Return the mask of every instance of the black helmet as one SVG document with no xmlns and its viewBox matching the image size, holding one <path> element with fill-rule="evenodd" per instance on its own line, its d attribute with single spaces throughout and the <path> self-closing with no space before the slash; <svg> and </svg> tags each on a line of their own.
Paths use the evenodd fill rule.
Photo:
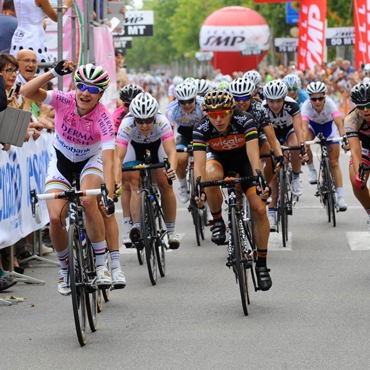
<svg viewBox="0 0 370 370">
<path fill-rule="evenodd" d="M 140 93 L 144 92 L 144 91 L 140 86 L 134 85 L 127 85 L 120 89 L 120 99 L 124 102 L 130 102 Z"/>
<path fill-rule="evenodd" d="M 214 90 L 209 92 L 204 96 L 203 105 L 203 110 L 207 111 L 207 112 L 211 111 L 231 109 L 235 107 L 235 102 L 231 94 L 231 93 L 228 92 L 224 90 Z"/>
<path fill-rule="evenodd" d="M 370 102 L 370 83 L 366 82 L 361 82 L 353 87 L 351 91 L 350 95 L 352 102 L 359 105 L 364 104 Z"/>
</svg>

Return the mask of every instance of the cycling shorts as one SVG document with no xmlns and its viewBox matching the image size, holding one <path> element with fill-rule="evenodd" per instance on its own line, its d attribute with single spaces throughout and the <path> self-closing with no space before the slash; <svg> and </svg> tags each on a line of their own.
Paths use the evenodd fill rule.
<svg viewBox="0 0 370 370">
<path fill-rule="evenodd" d="M 163 161 L 163 159 L 167 157 L 161 139 L 155 141 L 150 143 L 138 143 L 132 140 L 128 143 L 127 152 L 124 159 L 123 164 L 124 167 L 129 167 L 129 166 L 138 164 L 139 162 L 144 163 L 145 158 L 145 154 L 149 151 L 151 155 L 151 164 L 155 164 Z M 128 162 L 135 162 L 135 164 L 131 164 Z"/>
<path fill-rule="evenodd" d="M 52 147 L 49 158 L 48 172 L 46 178 L 45 192 L 55 188 L 63 191 L 72 189 L 73 175 L 75 173 L 80 174 L 80 183 L 85 176 L 93 174 L 99 176 L 102 180 L 104 179 L 103 175 L 102 152 L 98 153 L 90 158 L 81 162 L 72 162 L 68 159 L 58 150 Z"/>
<path fill-rule="evenodd" d="M 187 147 L 192 141 L 191 137 L 183 136 L 185 135 L 178 134 L 176 137 L 176 148 L 187 148 Z"/>
<path fill-rule="evenodd" d="M 337 127 L 334 122 L 335 121 L 330 121 L 326 123 L 322 124 L 319 124 L 312 121 L 309 121 L 309 130 L 313 135 L 314 139 L 316 137 L 318 133 L 323 133 L 323 135 L 327 138 L 340 137 Z M 340 143 L 338 142 L 328 142 L 327 145 L 334 145 L 334 144 L 338 145 Z"/>
<path fill-rule="evenodd" d="M 291 134 L 295 133 L 294 129 L 290 127 L 286 128 L 286 127 L 282 129 L 276 129 L 275 127 L 275 133 L 278 140 L 282 145 L 287 142 L 288 139 Z"/>
</svg>

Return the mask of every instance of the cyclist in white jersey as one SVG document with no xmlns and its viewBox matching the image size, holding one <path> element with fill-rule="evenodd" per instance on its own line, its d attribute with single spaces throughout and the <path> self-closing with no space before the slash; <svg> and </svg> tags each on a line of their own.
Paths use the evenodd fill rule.
<svg viewBox="0 0 370 370">
<path fill-rule="evenodd" d="M 177 85 L 175 88 L 175 99 L 166 109 L 166 116 L 171 124 L 174 128 L 176 139 L 176 148 L 185 148 L 191 143 L 193 128 L 205 114 L 201 107 L 202 103 L 202 99 L 197 97 L 198 92 L 195 84 L 190 81 Z M 188 158 L 188 153 L 178 153 L 178 161 L 177 174 L 180 184 L 178 194 L 180 203 L 185 203 L 189 200 L 189 196 L 187 192 L 186 181 L 186 170 Z"/>
<path fill-rule="evenodd" d="M 300 110 L 298 104 L 292 99 L 287 96 L 287 85 L 281 80 L 273 80 L 266 84 L 263 91 L 266 99 L 263 104 L 268 113 L 275 131 L 276 136 L 282 145 L 292 146 L 296 146 L 300 143 L 304 143 L 304 132 Z M 292 192 L 295 196 L 299 196 L 303 194 L 303 189 L 300 177 L 301 161 L 308 158 L 307 153 L 302 157 L 299 151 L 291 151 L 292 175 Z M 272 192 L 272 201 L 269 205 L 269 218 L 271 231 L 276 231 L 276 193 L 277 189 L 276 178 L 271 182 Z"/>
<path fill-rule="evenodd" d="M 74 75 L 77 90 L 66 93 L 59 91 L 45 91 L 41 87 L 54 78 L 71 73 L 74 69 L 73 62 L 61 60 L 54 69 L 28 82 L 22 89 L 21 94 L 32 100 L 45 104 L 50 104 L 55 110 L 55 138 L 50 156 L 48 172 L 45 189 L 46 193 L 51 193 L 70 190 L 73 178 L 73 173 L 80 173 L 80 190 L 99 188 L 101 181 L 105 180 L 109 193 L 109 212 L 111 216 L 99 209 L 96 196 L 83 197 L 81 200 L 86 210 L 86 224 L 87 232 L 95 252 L 97 277 L 96 284 L 102 288 L 110 287 L 112 283 L 115 288 L 123 288 L 127 283 L 120 267 L 118 239 L 119 232 L 117 222 L 114 215 L 114 204 L 112 200 L 114 193 L 114 170 L 113 166 L 115 145 L 114 140 L 114 128 L 113 121 L 109 112 L 99 101 L 109 83 L 108 73 L 101 67 L 88 64 L 77 69 Z M 68 283 L 68 273 L 66 261 L 68 254 L 68 236 L 65 230 L 64 220 L 67 200 L 51 200 L 47 202 L 50 219 L 50 235 L 61 266 L 58 284 L 58 292 L 64 295 L 70 294 L 70 289 Z M 109 246 L 112 263 L 112 277 L 105 264 L 105 257 L 106 241 Z"/>
<path fill-rule="evenodd" d="M 176 198 L 172 186 L 168 184 L 167 178 L 175 179 L 175 172 L 177 165 L 177 156 L 173 132 L 170 124 L 164 115 L 158 112 L 158 104 L 154 97 L 147 93 L 141 93 L 132 100 L 130 107 L 130 112 L 123 120 L 120 126 L 117 137 L 117 151 L 115 167 L 116 182 L 120 183 L 122 168 L 122 162 L 124 167 L 128 167 L 143 163 L 145 154 L 150 151 L 152 165 L 162 161 L 167 156 L 172 168 L 163 174 L 163 169 L 158 169 L 155 171 L 157 183 L 161 194 L 161 205 L 163 209 L 165 219 L 169 245 L 171 249 L 177 249 L 180 245 L 180 241 L 179 237 L 175 232 L 176 210 Z M 125 172 L 131 187 L 131 214 L 134 225 L 130 232 L 130 237 L 134 245 L 138 248 L 144 248 L 140 241 L 140 230 L 142 226 L 140 223 L 140 194 L 139 190 L 140 176 L 139 171 Z"/>
<path fill-rule="evenodd" d="M 312 140 L 319 133 L 323 133 L 326 138 L 331 138 L 345 135 L 345 131 L 341 116 L 334 102 L 330 97 L 326 96 L 327 88 L 323 82 L 317 82 L 312 82 L 308 85 L 306 90 L 310 98 L 303 103 L 302 108 L 302 118 L 307 140 Z M 338 196 L 337 204 L 339 211 L 347 211 L 347 206 L 343 197 L 343 183 L 341 170 L 339 166 L 339 157 L 340 151 L 339 142 L 327 143 L 330 147 L 328 153 L 332 168 Z M 317 175 L 313 161 L 312 152 L 309 145 L 307 149 L 309 157 L 308 163 L 309 171 L 309 180 L 310 184 L 317 184 Z M 347 145 L 346 149 L 350 148 Z"/>
</svg>

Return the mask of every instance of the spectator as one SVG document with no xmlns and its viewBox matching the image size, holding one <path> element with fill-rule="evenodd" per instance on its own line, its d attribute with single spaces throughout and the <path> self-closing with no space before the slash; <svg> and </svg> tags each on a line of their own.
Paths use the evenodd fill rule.
<svg viewBox="0 0 370 370">
<path fill-rule="evenodd" d="M 11 89 L 15 83 L 17 75 L 18 67 L 18 63 L 16 59 L 12 56 L 8 54 L 0 54 L 0 67 L 1 75 L 3 76 L 5 84 L 6 97 L 8 97 L 9 93 Z M 10 99 L 7 98 L 8 105 L 15 108 L 20 108 L 17 100 L 18 96 L 14 94 Z"/>
<path fill-rule="evenodd" d="M 0 53 L 9 53 L 13 36 L 18 24 L 16 17 L 13 0 L 4 0 L 3 5 L 2 14 L 0 14 Z"/>
<path fill-rule="evenodd" d="M 52 57 L 47 47 L 45 32 L 43 26 L 43 21 L 46 15 L 55 22 L 57 21 L 57 13 L 48 0 L 14 0 L 14 5 L 18 20 L 18 26 L 12 39 L 10 54 L 16 57 L 19 51 L 30 49 L 37 53 L 36 59 L 41 63 L 52 62 Z M 74 0 L 65 0 L 64 4 L 65 8 L 62 9 L 63 14 L 74 4 Z M 40 74 L 40 70 L 36 70 L 36 74 Z M 48 71 L 47 67 L 44 71 Z"/>
<path fill-rule="evenodd" d="M 355 72 L 355 68 L 352 66 L 349 60 L 344 60 L 342 66 L 342 70 L 346 73 L 347 81 L 349 78 L 350 74 L 354 73 Z"/>
</svg>

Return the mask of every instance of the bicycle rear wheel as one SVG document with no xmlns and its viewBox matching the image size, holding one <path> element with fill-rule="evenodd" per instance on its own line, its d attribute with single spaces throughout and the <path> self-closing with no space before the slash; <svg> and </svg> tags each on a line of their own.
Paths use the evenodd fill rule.
<svg viewBox="0 0 370 370">
<path fill-rule="evenodd" d="M 191 166 L 189 169 L 188 183 L 188 187 L 190 195 L 189 210 L 191 213 L 195 230 L 195 234 L 196 238 L 197 246 L 201 246 L 201 242 L 202 238 L 204 241 L 204 232 L 202 232 L 202 222 L 201 218 L 200 211 L 197 206 L 194 197 L 194 170 Z"/>
<path fill-rule="evenodd" d="M 155 210 L 155 214 L 156 230 L 157 234 L 155 242 L 155 246 L 156 256 L 158 264 L 158 269 L 161 277 L 165 276 L 166 265 L 165 254 L 166 246 L 165 248 L 164 235 L 166 233 L 164 227 L 164 220 L 163 220 L 159 209 L 159 205 L 156 205 Z"/>
<path fill-rule="evenodd" d="M 152 285 L 156 285 L 157 279 L 157 268 L 155 248 L 155 227 L 153 211 L 151 207 L 151 202 L 149 197 L 146 192 L 142 192 L 141 197 L 141 237 L 143 241 L 144 245 L 147 264 L 149 276 Z"/>
<path fill-rule="evenodd" d="M 330 160 L 326 157 L 325 164 L 325 179 L 327 186 L 327 204 L 329 216 L 329 218 L 328 222 L 332 221 L 331 222 L 333 227 L 336 227 L 336 217 L 335 196 L 335 185 L 331 167 Z"/>
<path fill-rule="evenodd" d="M 76 331 L 79 343 L 83 347 L 86 343 L 86 297 L 83 285 L 84 283 L 83 262 L 81 240 L 79 230 L 76 226 L 70 226 L 68 233 L 68 268 L 70 283 L 72 302 L 74 317 Z"/>
<path fill-rule="evenodd" d="M 232 240 L 234 251 L 234 256 L 235 270 L 240 292 L 243 310 L 244 314 L 247 316 L 249 313 L 249 302 L 248 279 L 246 267 L 246 263 L 244 249 L 240 231 L 239 223 L 239 219 L 234 208 L 231 208 L 231 230 Z"/>
<path fill-rule="evenodd" d="M 93 248 L 89 240 L 87 238 L 86 251 L 84 260 L 85 280 L 88 285 L 85 290 L 86 300 L 87 316 L 90 328 L 93 333 L 97 330 L 98 322 L 98 289 L 90 284 L 96 276 L 95 269 L 95 264 L 94 259 Z"/>
<path fill-rule="evenodd" d="M 289 202 L 289 194 L 288 196 L 287 182 L 286 173 L 283 169 L 279 171 L 279 200 L 280 198 L 279 207 L 280 219 L 281 223 L 282 239 L 283 247 L 286 247 L 286 243 L 288 239 L 288 218 L 287 205 Z"/>
</svg>

